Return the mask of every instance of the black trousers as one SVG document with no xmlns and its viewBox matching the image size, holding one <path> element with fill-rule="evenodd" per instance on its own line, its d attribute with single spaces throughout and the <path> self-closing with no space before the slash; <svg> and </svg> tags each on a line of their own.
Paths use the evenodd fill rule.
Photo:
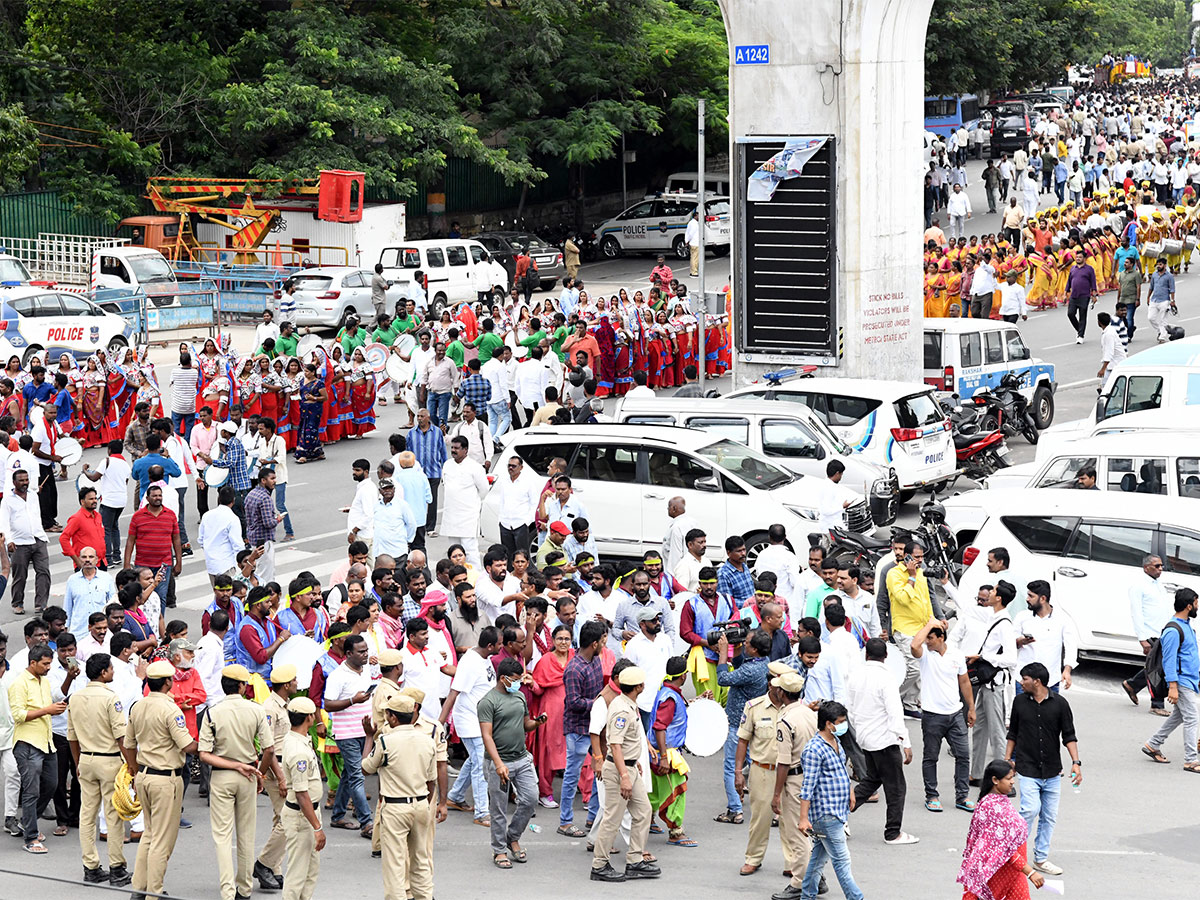
<svg viewBox="0 0 1200 900">
<path fill-rule="evenodd" d="M 1144 669 L 1139 669 L 1135 675 L 1126 681 L 1135 694 L 1138 693 L 1147 686 L 1147 682 Z M 1164 708 L 1165 697 L 1155 698 L 1151 697 L 1151 704 L 1152 708 L 1160 709 Z"/>
<path fill-rule="evenodd" d="M 1084 337 L 1087 325 L 1087 315 L 1090 298 L 1079 298 L 1071 297 L 1068 302 L 1067 315 L 1070 323 L 1080 338 Z"/>
<path fill-rule="evenodd" d="M 57 783 L 53 798 L 56 824 L 78 827 L 81 801 L 80 786 L 78 780 L 76 767 L 67 738 L 61 735 L 53 734 L 54 755 L 57 759 Z"/>
<path fill-rule="evenodd" d="M 1021 237 L 1020 230 L 1016 228 L 1005 228 L 1004 231 L 1005 239 L 1015 247 L 1019 247 L 1021 243 Z"/>
<path fill-rule="evenodd" d="M 522 525 L 515 529 L 510 529 L 500 525 L 501 542 L 507 551 L 511 560 L 515 551 L 520 550 L 529 553 L 531 541 L 530 529 L 529 525 Z"/>
<path fill-rule="evenodd" d="M 862 751 L 865 758 L 865 771 L 861 780 L 855 785 L 856 809 L 861 809 L 866 800 L 882 786 L 885 794 L 886 808 L 884 837 L 886 841 L 898 837 L 901 831 L 903 812 L 906 795 L 906 782 L 903 771 L 903 754 L 900 746 L 894 745 L 880 750 L 872 751 L 866 750 Z"/>
<path fill-rule="evenodd" d="M 58 508 L 58 500 L 55 465 L 39 465 L 38 498 L 43 529 L 49 529 L 55 525 Z"/>
<path fill-rule="evenodd" d="M 423 544 L 426 533 L 436 531 L 439 494 L 440 478 L 428 478 L 428 481 L 431 493 L 431 499 L 427 507 L 427 511 L 425 525 L 425 532 L 420 536 Z"/>
</svg>

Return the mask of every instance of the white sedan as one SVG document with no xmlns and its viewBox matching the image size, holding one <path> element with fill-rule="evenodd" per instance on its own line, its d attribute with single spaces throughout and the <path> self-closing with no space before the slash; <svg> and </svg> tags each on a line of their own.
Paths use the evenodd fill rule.
<svg viewBox="0 0 1200 900">
<path fill-rule="evenodd" d="M 41 286 L 24 285 L 18 286 L 0 285 L 0 359 L 7 359 L 14 354 L 20 356 L 24 367 L 35 352 L 46 350 L 48 359 L 55 360 L 64 352 L 70 353 L 81 362 L 98 349 L 106 349 L 111 353 L 118 353 L 130 344 L 132 328 L 121 316 L 106 312 L 80 295 Z"/>
</svg>

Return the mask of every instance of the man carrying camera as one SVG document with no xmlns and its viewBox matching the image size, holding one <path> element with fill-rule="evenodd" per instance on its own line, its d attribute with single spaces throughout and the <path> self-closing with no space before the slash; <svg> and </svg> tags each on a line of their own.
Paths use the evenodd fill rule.
<svg viewBox="0 0 1200 900">
<path fill-rule="evenodd" d="M 718 685 L 716 667 L 720 661 L 716 647 L 719 636 L 710 634 L 718 623 L 725 623 L 734 618 L 736 610 L 731 597 L 718 593 L 717 584 L 718 572 L 713 566 L 704 566 L 698 572 L 698 596 L 689 599 L 682 608 L 680 623 L 680 637 L 689 644 L 701 648 L 708 664 L 702 669 L 698 666 L 693 673 L 693 684 L 698 695 L 707 691 L 723 704 L 727 690 Z"/>
<path fill-rule="evenodd" d="M 767 693 L 768 672 L 767 667 L 771 650 L 771 635 L 763 629 L 748 633 L 747 627 L 734 625 L 725 629 L 718 642 L 718 684 L 729 689 L 726 706 L 729 729 L 724 749 L 724 782 L 728 808 L 713 821 L 729 824 L 740 824 L 744 821 L 741 796 L 736 787 L 736 776 L 738 769 L 735 765 L 739 729 L 747 702 Z M 736 654 L 730 663 L 725 661 L 732 643 Z"/>
</svg>

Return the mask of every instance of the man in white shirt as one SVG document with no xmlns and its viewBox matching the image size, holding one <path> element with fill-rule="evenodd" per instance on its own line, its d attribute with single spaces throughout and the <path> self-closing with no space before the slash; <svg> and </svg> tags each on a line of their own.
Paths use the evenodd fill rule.
<svg viewBox="0 0 1200 900">
<path fill-rule="evenodd" d="M 699 273 L 700 251 L 700 226 L 698 209 L 693 211 L 688 220 L 684 237 L 686 245 L 689 249 L 690 263 L 690 277 L 697 277 Z M 643 691 L 644 694 L 650 691 Z M 655 682 L 647 682 L 652 684 Z"/>
<path fill-rule="evenodd" d="M 44 405 L 33 402 L 29 411 L 30 427 L 28 433 L 33 441 L 31 450 L 38 463 L 36 496 L 40 507 L 43 528 L 52 533 L 62 532 L 62 528 L 57 522 L 58 502 L 56 480 L 56 465 L 60 460 L 54 451 L 54 442 L 57 438 L 57 426 L 54 422 L 55 408 L 53 403 L 48 402 Z M 30 472 L 31 481 L 36 475 Z"/>
<path fill-rule="evenodd" d="M 228 575 L 232 577 L 238 573 L 237 555 L 245 546 L 241 532 L 241 522 L 233 510 L 236 494 L 232 487 L 225 485 L 218 490 L 218 505 L 204 514 L 199 525 L 198 541 L 205 553 L 205 566 L 211 583 L 217 575 Z"/>
<path fill-rule="evenodd" d="M 646 673 L 647 684 L 661 684 L 665 676 L 667 661 L 673 655 L 674 641 L 673 636 L 665 632 L 660 611 L 652 604 L 639 609 L 636 616 L 640 631 L 625 644 L 624 657 Z M 647 720 L 658 694 L 645 698 L 649 691 L 643 691 L 636 702 L 642 714 L 643 722 Z"/>
<path fill-rule="evenodd" d="M 482 365 L 480 373 L 488 382 L 491 388 L 491 399 L 487 405 L 488 425 L 493 439 L 506 432 L 511 426 L 511 411 L 509 407 L 509 383 L 506 369 L 502 357 L 506 355 L 511 356 L 511 349 L 506 346 L 496 351 L 490 359 Z"/>
<path fill-rule="evenodd" d="M 827 480 L 815 482 L 818 492 L 816 498 L 820 526 L 827 530 L 834 527 L 845 528 L 844 510 L 854 503 L 854 493 L 840 484 L 845 471 L 845 464 L 838 459 L 832 459 L 826 464 Z"/>
<path fill-rule="evenodd" d="M 481 629 L 478 644 L 460 656 L 449 694 L 442 707 L 439 721 L 444 725 L 452 715 L 456 732 L 468 750 L 468 758 L 462 765 L 457 779 L 447 794 L 448 806 L 453 809 L 470 811 L 465 804 L 467 785 L 471 786 L 474 802 L 474 819 L 476 824 L 488 824 L 488 794 L 483 765 L 485 752 L 476 710 L 478 702 L 495 685 L 496 675 L 489 658 L 498 651 L 500 644 L 499 632 L 493 625 Z"/>
<path fill-rule="evenodd" d="M 101 463 L 99 468 L 94 470 L 86 462 L 82 468 L 83 474 L 95 485 L 98 481 L 99 508 L 105 533 L 106 559 L 121 560 L 121 534 L 119 520 L 128 499 L 127 483 L 131 475 L 131 467 L 122 454 L 123 442 L 115 439 L 107 445 L 108 455 Z"/>
<path fill-rule="evenodd" d="M 577 608 L 577 621 L 584 623 L 591 621 L 599 621 L 607 631 L 606 646 L 618 657 L 622 655 L 621 636 L 615 632 L 615 623 L 620 602 L 630 597 L 623 591 L 613 589 L 615 574 L 611 565 L 603 564 L 594 567 L 591 576 L 591 589 L 580 596 Z"/>
<path fill-rule="evenodd" d="M 483 571 L 476 583 L 476 603 L 481 614 L 489 621 L 494 621 L 503 612 L 515 613 L 515 602 L 506 605 L 505 598 L 517 595 L 521 589 L 520 579 L 508 573 L 508 560 L 504 553 L 497 551 L 490 551 L 483 559 Z"/>
<path fill-rule="evenodd" d="M 443 506 L 441 532 L 449 542 L 462 544 L 470 565 L 478 566 L 480 562 L 478 540 L 480 514 L 483 500 L 489 489 L 486 472 L 481 465 L 467 456 L 468 445 L 466 439 L 460 436 L 451 439 L 449 451 L 450 459 L 443 465 L 442 478 Z"/>
<path fill-rule="evenodd" d="M 280 335 L 280 331 L 279 327 L 274 320 L 274 315 L 271 310 L 267 309 L 263 311 L 261 322 L 255 327 L 254 342 L 254 348 L 261 348 L 267 338 L 278 339 Z"/>
<path fill-rule="evenodd" d="M 1097 314 L 1097 323 L 1102 330 L 1100 335 L 1101 365 L 1096 377 L 1103 379 L 1109 368 L 1115 366 L 1126 359 L 1127 353 L 1119 332 L 1109 313 L 1103 311 Z"/>
<path fill-rule="evenodd" d="M 343 761 L 342 777 L 334 800 L 331 825 L 344 828 L 349 802 L 353 799 L 354 813 L 364 837 L 370 837 L 373 812 L 373 807 L 366 798 L 363 772 L 361 766 L 365 735 L 362 719 L 370 715 L 370 689 L 372 684 L 366 639 L 360 634 L 349 634 L 344 641 L 345 660 L 330 675 L 324 687 L 325 710 L 330 714 L 334 738 Z"/>
<path fill-rule="evenodd" d="M 22 468 L 13 473 L 13 488 L 6 491 L 0 504 L 0 531 L 11 547 L 12 584 L 11 597 L 14 614 L 25 615 L 24 596 L 29 566 L 33 565 L 35 572 L 35 609 L 42 610 L 47 604 L 51 583 L 46 534 L 42 527 L 41 514 L 35 493 L 30 492 L 31 472 Z"/>
<path fill-rule="evenodd" d="M 414 687 L 424 692 L 425 697 L 421 707 L 422 714 L 436 719 L 441 709 L 441 685 L 443 669 L 453 669 L 438 650 L 429 646 L 430 629 L 427 620 L 419 617 L 408 621 L 405 630 L 405 642 L 400 654 L 405 688 Z"/>
<path fill-rule="evenodd" d="M 1047 686 L 1056 693 L 1071 686 L 1071 673 L 1078 664 L 1078 634 L 1071 620 L 1063 614 L 1056 614 L 1050 602 L 1051 586 L 1047 581 L 1039 579 L 1028 583 L 1027 602 L 1029 609 L 1018 614 L 1015 619 L 1018 671 L 1029 663 L 1038 662 L 1046 666 L 1050 680 Z M 1019 681 L 1015 689 L 1016 695 L 1024 692 Z"/>
<path fill-rule="evenodd" d="M 945 624 L 933 618 L 913 637 L 911 648 L 921 670 L 921 694 L 923 755 L 922 764 L 926 808 L 934 812 L 942 810 L 937 783 L 937 767 L 942 741 L 946 741 L 955 760 L 955 788 L 956 806 L 964 810 L 974 809 L 969 797 L 969 762 L 968 727 L 974 727 L 976 719 L 973 690 L 968 676 L 965 657 L 959 649 L 947 646 Z M 965 721 L 962 710 L 965 702 L 966 708 Z"/>
<path fill-rule="evenodd" d="M 494 489 L 498 496 L 499 518 L 501 542 L 511 555 L 517 550 L 528 550 L 532 539 L 531 531 L 541 494 L 542 481 L 534 472 L 527 471 L 519 455 L 511 455 L 506 464 L 506 473 L 497 473 Z"/>
<path fill-rule="evenodd" d="M 868 637 L 882 637 L 882 630 L 876 598 L 873 594 L 860 588 L 861 572 L 858 566 L 850 564 L 839 565 L 837 591 L 841 599 L 842 606 L 853 621 L 862 627 Z"/>
<path fill-rule="evenodd" d="M 352 462 L 352 474 L 357 486 L 354 499 L 349 507 L 342 508 L 342 512 L 347 513 L 347 543 L 352 543 L 356 540 L 360 540 L 367 544 L 369 553 L 373 558 L 374 516 L 379 495 L 377 487 L 370 477 L 370 464 L 368 460 L 360 458 Z"/>
<path fill-rule="evenodd" d="M 462 418 L 450 428 L 447 435 L 450 439 L 460 435 L 468 441 L 468 456 L 488 470 L 494 450 L 493 436 L 487 425 L 478 417 L 475 403 L 466 400 L 462 405 Z"/>
<path fill-rule="evenodd" d="M 1143 576 L 1138 577 L 1128 591 L 1133 632 L 1139 643 L 1144 654 L 1149 652 L 1152 640 L 1159 637 L 1162 629 L 1173 615 L 1173 600 L 1162 584 L 1163 562 L 1157 555 L 1149 555 L 1143 558 Z M 1122 687 L 1134 704 L 1138 703 L 1137 694 L 1146 684 L 1144 669 L 1139 669 L 1135 675 L 1122 683 Z M 1151 698 L 1151 712 L 1163 716 L 1169 715 L 1164 708 L 1164 697 Z"/>
<path fill-rule="evenodd" d="M 402 558 L 408 554 L 410 542 L 416 537 L 417 521 L 411 509 L 403 497 L 397 497 L 394 482 L 388 478 L 379 482 L 379 500 L 375 508 L 374 521 L 376 528 L 374 543 L 375 556 L 386 554 L 396 559 Z"/>
<path fill-rule="evenodd" d="M 197 507 L 202 518 L 209 508 L 208 488 L 206 484 L 201 486 L 204 472 L 209 464 L 199 455 L 203 454 L 214 456 L 219 454 L 217 447 L 220 435 L 218 423 L 214 421 L 211 407 L 205 406 L 199 411 L 197 423 L 192 427 L 189 437 L 189 446 L 196 460 L 197 470 Z M 104 492 L 101 488 L 102 504 Z"/>
<path fill-rule="evenodd" d="M 683 497 L 677 496 L 669 499 L 667 506 L 667 511 L 670 522 L 669 528 L 664 536 L 662 548 L 664 572 L 671 574 L 687 552 L 685 539 L 688 532 L 697 527 L 695 519 L 686 513 L 686 503 Z"/>
<path fill-rule="evenodd" d="M 962 189 L 961 185 L 956 184 L 949 197 L 947 205 L 947 211 L 950 217 L 950 236 L 956 238 L 965 236 L 965 223 L 972 215 L 971 203 L 967 194 Z"/>
<path fill-rule="evenodd" d="M 676 564 L 671 573 L 674 577 L 687 591 L 694 592 L 698 591 L 700 570 L 711 565 L 706 558 L 707 538 L 706 533 L 698 527 L 692 529 L 685 534 L 685 552 L 682 558 Z"/>
<path fill-rule="evenodd" d="M 912 752 L 904 719 L 898 684 L 885 664 L 887 644 L 879 638 L 868 640 L 865 648 L 866 662 L 851 672 L 847 679 L 847 708 L 850 725 L 865 758 L 865 770 L 855 788 L 856 809 L 861 808 L 882 785 L 886 797 L 885 843 L 897 845 L 917 843 L 918 838 L 901 831 L 906 788 L 903 766 L 912 763 Z"/>
<path fill-rule="evenodd" d="M 541 346 L 535 346 L 530 351 L 529 358 L 515 367 L 514 386 L 518 402 L 525 411 L 527 426 L 532 419 L 533 414 L 543 401 L 546 387 L 550 385 L 550 370 L 544 359 L 544 354 Z"/>
<path fill-rule="evenodd" d="M 224 651 L 224 639 L 230 625 L 228 612 L 218 609 L 209 616 L 209 631 L 200 638 L 194 657 L 194 667 L 198 673 L 208 696 L 203 708 L 208 708 L 224 700 L 226 696 L 221 687 L 221 671 L 225 664 Z"/>
<path fill-rule="evenodd" d="M 800 563 L 793 552 L 787 547 L 787 535 L 785 527 L 781 524 L 772 524 L 767 530 L 768 544 L 760 553 L 755 562 L 754 572 L 756 577 L 765 572 L 773 573 L 776 578 L 775 594 L 787 600 L 789 613 L 794 617 L 801 614 L 797 611 L 797 604 L 803 597 L 797 598 Z"/>
<path fill-rule="evenodd" d="M 992 265 L 990 251 L 985 251 L 982 259 L 973 272 L 969 310 L 970 316 L 977 319 L 987 319 L 990 315 L 994 293 L 996 289 L 995 269 Z"/>
<path fill-rule="evenodd" d="M 1028 316 L 1028 308 L 1026 300 L 1026 292 L 1023 286 L 1017 282 L 1016 272 L 1010 270 L 1005 277 L 1005 281 L 1000 287 L 1001 296 L 1000 315 L 1003 320 L 1010 323 L 1015 323 L 1018 319 L 1027 320 Z"/>
<path fill-rule="evenodd" d="M 77 644 L 76 655 L 81 664 L 86 662 L 89 657 L 96 653 L 110 653 L 111 636 L 107 624 L 107 617 L 103 611 L 90 614 L 87 630 L 78 640 Z"/>
</svg>

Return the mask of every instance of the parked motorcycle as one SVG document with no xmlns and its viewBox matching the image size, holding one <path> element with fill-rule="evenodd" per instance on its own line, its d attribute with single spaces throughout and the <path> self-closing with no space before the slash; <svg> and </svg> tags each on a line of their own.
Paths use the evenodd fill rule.
<svg viewBox="0 0 1200 900">
<path fill-rule="evenodd" d="M 958 466 L 966 476 L 978 482 L 1002 468 L 1010 466 L 1008 446 L 1003 433 L 998 430 L 986 431 L 983 427 L 984 414 L 981 407 L 962 407 L 957 394 L 937 394 L 937 401 L 950 421 Z"/>
<path fill-rule="evenodd" d="M 890 542 L 885 539 L 870 537 L 835 526 L 824 532 L 814 532 L 807 535 L 810 547 L 822 546 L 827 554 L 843 562 L 857 566 L 865 573 L 870 573 L 872 577 L 879 560 L 890 552 Z"/>
<path fill-rule="evenodd" d="M 985 410 L 981 426 L 984 431 L 1002 430 L 1005 436 L 1023 435 L 1030 444 L 1038 443 L 1039 432 L 1027 398 L 1019 392 L 1026 375 L 1007 371 L 1002 377 L 996 390 L 982 389 L 973 395 L 972 402 Z"/>
</svg>

